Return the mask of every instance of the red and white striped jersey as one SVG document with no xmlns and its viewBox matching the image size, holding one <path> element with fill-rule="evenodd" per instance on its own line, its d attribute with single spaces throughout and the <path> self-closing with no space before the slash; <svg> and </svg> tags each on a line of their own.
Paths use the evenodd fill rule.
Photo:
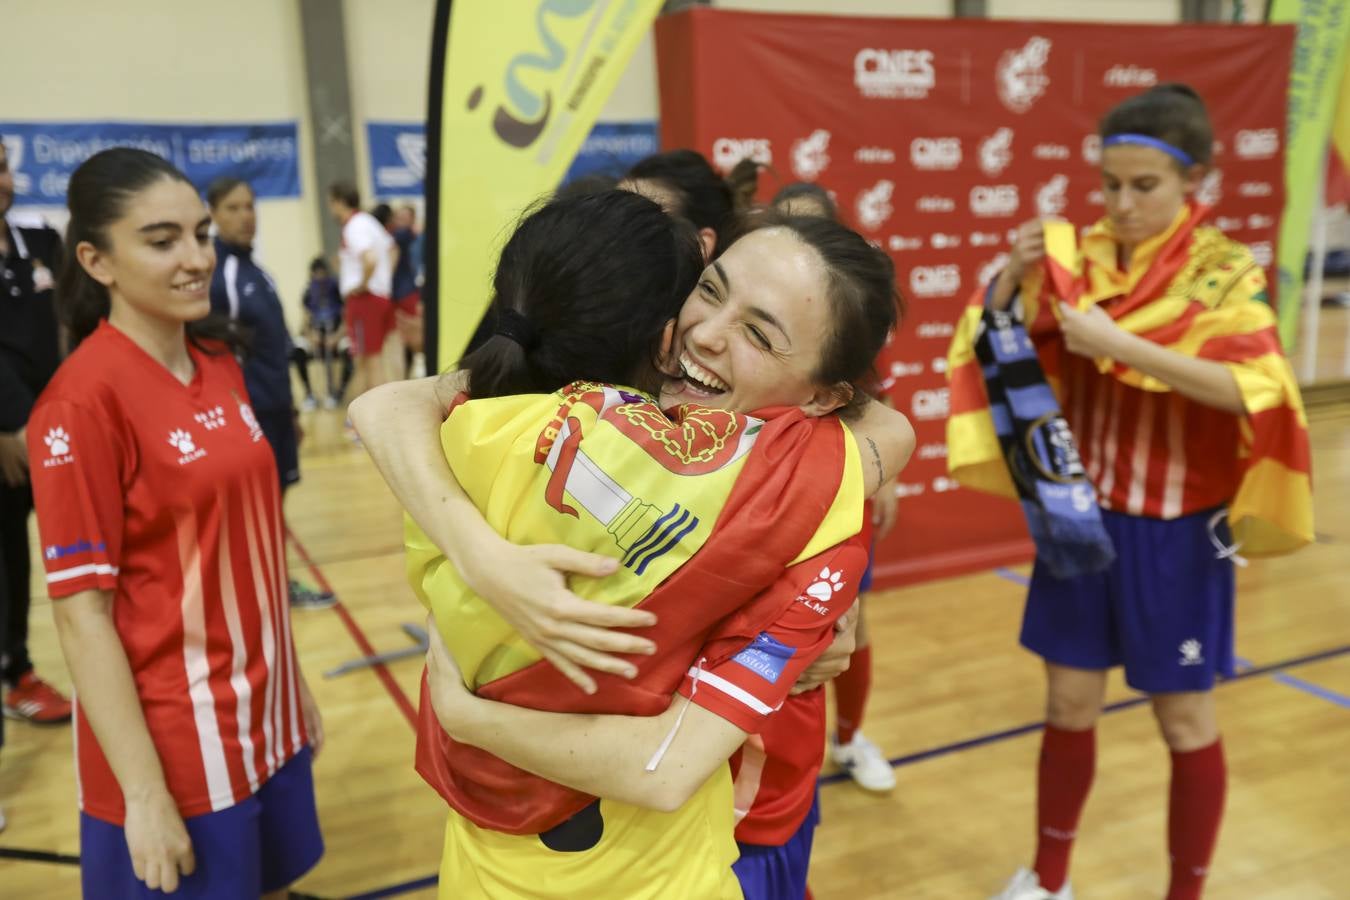
<svg viewBox="0 0 1350 900">
<path fill-rule="evenodd" d="M 1103 507 L 1117 512 L 1160 519 L 1172 519 L 1225 504 L 1232 498 L 1242 474 L 1238 454 L 1240 417 L 1186 399 L 1175 391 L 1151 392 L 1127 386 L 1108 374 L 1101 374 L 1093 360 L 1065 352 L 1062 374 L 1064 413 L 1077 440 L 1087 474 L 1096 487 Z"/>
<path fill-rule="evenodd" d="M 241 370 L 231 354 L 189 348 L 197 371 L 186 386 L 121 332 L 104 322 L 66 361 L 39 400 L 28 425 L 29 455 L 49 593 L 54 600 L 95 588 L 112 593 L 112 618 L 126 653 L 149 731 L 163 764 L 168 786 L 184 817 L 225 809 L 250 796 L 306 743 L 289 615 L 281 500 L 274 460 L 248 401 Z M 125 812 L 122 793 L 76 698 L 76 758 L 82 810 L 94 817 L 121 825 Z"/>
</svg>

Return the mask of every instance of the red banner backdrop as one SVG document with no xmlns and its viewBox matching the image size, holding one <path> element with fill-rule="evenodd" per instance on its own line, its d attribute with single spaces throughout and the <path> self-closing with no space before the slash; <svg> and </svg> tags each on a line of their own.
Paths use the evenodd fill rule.
<svg viewBox="0 0 1350 900">
<path fill-rule="evenodd" d="M 1216 167 L 1202 193 L 1217 206 L 1215 224 L 1251 246 L 1262 265 L 1271 266 L 1283 202 L 1282 153 L 1293 28 L 1248 26 L 1132 26 L 962 20 L 913 20 L 760 14 L 703 9 L 663 18 L 656 23 L 664 147 L 695 147 L 725 171 L 747 156 L 771 167 L 761 182 L 762 201 L 790 180 L 815 181 L 833 192 L 845 221 L 892 254 L 909 314 L 878 364 L 888 391 L 916 425 L 920 446 L 900 485 L 900 525 L 877 551 L 877 584 L 893 585 L 1030 559 L 1031 546 L 1017 505 L 962 488 L 946 476 L 944 426 L 948 407 L 944 355 L 960 309 L 976 286 L 1001 267 L 1012 228 L 1036 216 L 1061 216 L 1085 225 L 1103 216 L 1095 123 L 1113 104 L 1156 83 L 1183 80 L 1206 99 L 1216 130 Z"/>
</svg>

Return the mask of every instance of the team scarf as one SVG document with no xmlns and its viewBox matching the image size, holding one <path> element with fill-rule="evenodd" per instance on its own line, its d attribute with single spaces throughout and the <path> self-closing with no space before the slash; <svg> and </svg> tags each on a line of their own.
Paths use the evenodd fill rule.
<svg viewBox="0 0 1350 900">
<path fill-rule="evenodd" d="M 640 674 L 631 681 L 600 673 L 595 695 L 582 694 L 463 582 L 458 573 L 413 523 L 405 523 L 408 572 L 414 591 L 431 611 L 470 688 L 483 697 L 548 711 L 658 715 L 699 656 L 707 669 L 738 652 L 783 614 L 816 573 L 802 571 L 800 590 L 767 591 L 786 571 L 859 533 L 862 525 L 863 477 L 856 442 L 835 417 L 809 419 L 796 409 L 769 409 L 750 416 L 693 406 L 680 407 L 669 419 L 649 397 L 617 387 L 580 383 L 553 394 L 469 401 L 455 407 L 441 430 L 442 447 L 457 478 L 490 525 L 514 544 L 559 543 L 621 559 L 620 571 L 604 578 L 569 577 L 572 592 L 592 601 L 656 611 L 658 624 L 641 632 L 659 648 L 654 656 L 633 658 Z M 437 728 L 419 728 L 418 771 L 457 811 L 480 826 L 515 834 L 539 833 L 558 824 L 595 799 L 524 772 L 481 750 L 456 743 Z"/>
<path fill-rule="evenodd" d="M 1115 551 L 1102 523 L 1096 492 L 1085 473 L 1073 435 L 1041 368 L 1036 350 L 1024 327 L 1009 313 L 986 306 L 974 351 L 982 370 L 989 411 L 1003 456 L 1036 547 L 1037 557 L 1057 579 L 1066 579 L 1102 572 L 1115 560 Z"/>
<path fill-rule="evenodd" d="M 1058 323 L 1058 301 L 1084 311 L 1101 302 L 1119 327 L 1185 356 L 1221 362 L 1234 374 L 1247 411 L 1239 423 L 1241 474 L 1229 504 L 1227 519 L 1244 556 L 1289 554 L 1312 540 L 1311 458 L 1306 419 L 1295 377 L 1279 343 L 1275 316 L 1267 301 L 1264 273 L 1246 248 L 1203 223 L 1210 209 L 1189 202 L 1166 231 L 1137 248 L 1128 273 L 1117 269 L 1118 244 L 1106 219 L 1089 228 L 1079 243 L 1074 226 L 1061 222 L 1045 222 L 1045 265 L 1029 273 L 1018 292 L 1023 317 L 1047 379 L 1058 395 L 1064 347 Z M 1002 454 L 984 386 L 982 369 L 974 349 L 985 309 L 983 289 L 974 298 L 958 324 L 948 356 L 952 411 L 947 426 L 949 471 L 964 485 L 1009 497 L 1017 496 Z M 1109 358 L 1094 360 L 1099 371 L 1139 390 L 1162 393 L 1172 389 L 1160 380 Z"/>
</svg>

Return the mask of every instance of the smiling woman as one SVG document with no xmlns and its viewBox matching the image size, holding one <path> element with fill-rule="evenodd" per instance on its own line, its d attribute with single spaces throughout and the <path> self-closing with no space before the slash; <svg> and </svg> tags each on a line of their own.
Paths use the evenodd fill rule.
<svg viewBox="0 0 1350 900">
<path fill-rule="evenodd" d="M 281 505 L 275 464 L 257 425 L 239 365 L 230 351 L 230 326 L 208 319 L 208 288 L 215 262 L 206 209 L 190 182 L 161 157 L 121 147 L 94 155 L 76 170 L 68 187 L 70 255 L 62 275 L 58 299 L 78 347 L 60 368 L 35 406 L 28 430 L 28 455 L 46 463 L 31 470 L 42 542 L 71 552 L 43 555 L 59 639 L 79 697 L 76 713 L 82 876 L 85 896 L 133 896 L 158 888 L 185 897 L 278 897 L 322 855 L 309 766 L 323 736 L 320 720 L 297 664 L 289 628 Z"/>
</svg>

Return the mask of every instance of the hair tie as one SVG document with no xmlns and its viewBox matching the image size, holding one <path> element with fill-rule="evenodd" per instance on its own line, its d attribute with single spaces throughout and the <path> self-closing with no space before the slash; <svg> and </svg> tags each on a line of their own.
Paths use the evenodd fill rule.
<svg viewBox="0 0 1350 900">
<path fill-rule="evenodd" d="M 513 308 L 506 307 L 497 310 L 496 317 L 495 334 L 508 338 L 518 344 L 526 351 L 532 350 L 538 344 L 538 336 L 534 327 L 524 315 Z"/>
<path fill-rule="evenodd" d="M 1151 136 L 1133 133 L 1123 133 L 1110 136 L 1103 140 L 1102 147 L 1107 147 L 1125 144 L 1150 147 L 1172 156 L 1184 166 L 1189 167 L 1195 164 L 1195 160 L 1183 150 L 1165 141 Z"/>
</svg>

